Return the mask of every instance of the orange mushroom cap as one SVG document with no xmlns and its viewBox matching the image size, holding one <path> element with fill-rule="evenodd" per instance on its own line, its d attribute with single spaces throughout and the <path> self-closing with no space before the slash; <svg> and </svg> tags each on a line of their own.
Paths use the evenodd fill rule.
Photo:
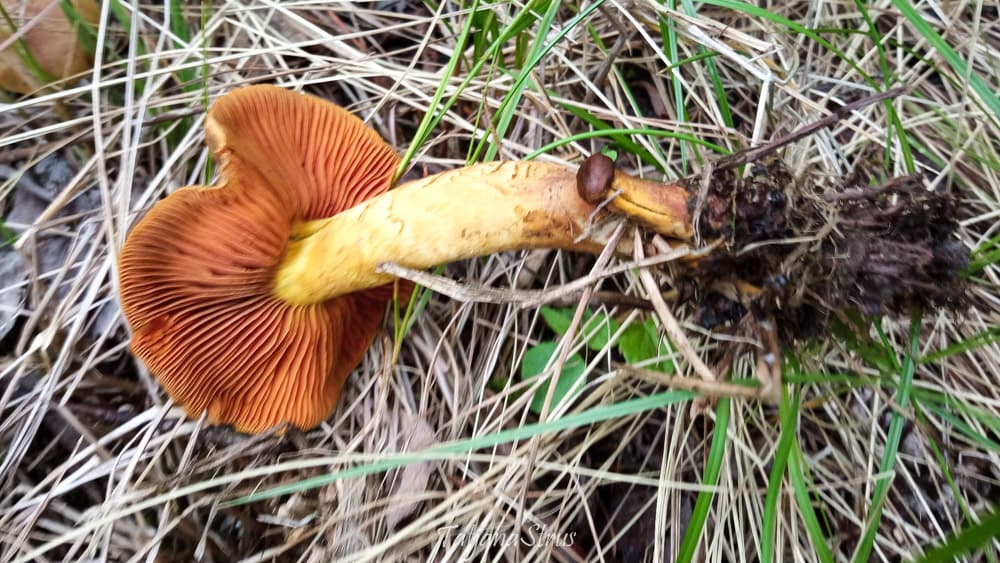
<svg viewBox="0 0 1000 563">
<path fill-rule="evenodd" d="M 301 428 L 313 427 L 331 413 L 347 375 L 360 361 L 380 325 L 386 303 L 395 295 L 391 284 L 307 305 L 291 305 L 273 295 L 274 276 L 296 224 L 337 214 L 390 188 L 399 157 L 373 130 L 345 110 L 320 99 L 271 86 L 242 87 L 218 99 L 208 112 L 206 128 L 208 146 L 222 167 L 215 187 L 190 186 L 180 189 L 156 205 L 130 232 L 119 259 L 120 291 L 124 313 L 133 333 L 132 348 L 172 397 L 194 416 L 206 410 L 211 422 L 232 424 L 240 431 L 255 432 L 286 422 Z M 399 282 L 400 299 L 407 298 L 413 285 Z"/>
</svg>

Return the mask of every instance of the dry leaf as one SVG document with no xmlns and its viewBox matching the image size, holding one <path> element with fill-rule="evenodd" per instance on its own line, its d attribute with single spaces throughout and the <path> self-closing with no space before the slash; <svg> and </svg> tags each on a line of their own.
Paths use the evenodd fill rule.
<svg viewBox="0 0 1000 563">
<path fill-rule="evenodd" d="M 0 339 L 4 338 L 13 327 L 23 310 L 24 300 L 24 289 L 22 284 L 28 275 L 28 270 L 21 257 L 8 248 L 0 248 L 0 277 L 4 282 L 0 287 Z"/>
<path fill-rule="evenodd" d="M 394 481 L 390 495 L 394 499 L 385 513 L 385 523 L 388 529 L 395 530 L 397 524 L 414 512 L 419 504 L 415 499 L 426 490 L 429 479 L 434 470 L 434 463 L 429 461 L 407 465 L 398 472 Z M 404 411 L 400 413 L 400 427 L 407 430 L 400 435 L 400 450 L 410 452 L 424 449 L 436 443 L 434 429 L 421 417 Z"/>
<path fill-rule="evenodd" d="M 43 86 L 46 82 L 38 77 L 26 63 L 16 47 L 19 37 L 41 69 L 54 79 L 61 79 L 78 74 L 90 68 L 90 58 L 81 45 L 71 23 L 62 9 L 60 0 L 3 0 L 1 4 L 18 32 L 15 36 L 5 17 L 0 19 L 0 89 L 21 93 L 29 93 Z M 98 21 L 100 9 L 95 0 L 70 0 L 73 6 L 83 19 L 94 25 Z"/>
</svg>

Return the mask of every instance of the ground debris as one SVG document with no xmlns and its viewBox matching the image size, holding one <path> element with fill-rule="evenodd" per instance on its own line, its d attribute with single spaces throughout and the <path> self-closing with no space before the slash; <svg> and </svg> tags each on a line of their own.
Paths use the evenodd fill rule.
<svg viewBox="0 0 1000 563">
<path fill-rule="evenodd" d="M 693 203 L 701 214 L 695 219 L 700 239 L 707 242 L 722 239 L 725 245 L 700 262 L 691 276 L 682 282 L 684 295 L 691 296 L 702 307 L 701 319 L 734 318 L 733 304 L 706 298 L 724 282 L 739 282 L 755 291 L 742 293 L 739 305 L 760 317 L 772 316 L 780 323 L 784 340 L 810 337 L 827 332 L 828 322 L 838 311 L 852 310 L 867 314 L 905 315 L 918 309 L 941 308 L 956 310 L 966 305 L 966 284 L 961 272 L 968 266 L 968 251 L 957 238 L 956 204 L 950 192 L 928 190 L 920 176 L 897 177 L 876 185 L 864 172 L 837 179 L 794 176 L 777 156 L 749 164 L 748 174 L 732 168 L 715 172 L 702 195 L 703 201 Z M 704 180 L 695 177 L 687 182 L 690 190 L 696 194 Z"/>
</svg>

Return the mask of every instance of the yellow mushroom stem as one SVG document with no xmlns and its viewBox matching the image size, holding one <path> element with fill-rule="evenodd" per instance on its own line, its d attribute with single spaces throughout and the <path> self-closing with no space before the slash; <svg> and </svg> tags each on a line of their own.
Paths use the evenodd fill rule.
<svg viewBox="0 0 1000 563">
<path fill-rule="evenodd" d="M 274 293 L 289 304 L 309 304 L 394 281 L 392 276 L 376 271 L 379 263 L 392 262 L 413 269 L 424 269 L 445 263 L 514 249 L 555 248 L 599 253 L 604 244 L 589 234 L 593 221 L 600 215 L 597 197 L 582 198 L 578 190 L 577 171 L 555 164 L 520 160 L 479 164 L 426 177 L 400 186 L 330 218 L 295 225 L 285 256 L 276 274 Z M 679 186 L 638 180 L 615 169 L 601 194 L 610 199 L 610 207 L 672 238 L 687 239 L 691 237 L 687 191 Z"/>
</svg>

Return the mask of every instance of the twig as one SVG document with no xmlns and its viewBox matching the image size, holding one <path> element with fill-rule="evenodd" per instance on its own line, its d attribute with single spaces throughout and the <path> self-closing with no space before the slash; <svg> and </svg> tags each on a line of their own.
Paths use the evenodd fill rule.
<svg viewBox="0 0 1000 563">
<path fill-rule="evenodd" d="M 471 302 L 503 304 L 517 303 L 521 308 L 532 308 L 555 301 L 580 292 L 598 281 L 636 268 L 643 269 L 689 256 L 695 254 L 687 247 L 680 247 L 671 252 L 601 270 L 554 288 L 543 290 L 523 290 L 507 288 L 494 288 L 476 284 L 462 284 L 446 277 L 436 275 L 420 270 L 411 269 L 392 262 L 380 263 L 377 267 L 378 272 L 388 274 L 417 283 L 427 288 L 461 302 Z"/>
<path fill-rule="evenodd" d="M 819 130 L 833 126 L 852 112 L 883 100 L 893 98 L 906 93 L 911 89 L 907 86 L 894 88 L 886 91 L 868 96 L 836 108 L 831 114 L 763 145 L 735 153 L 721 159 L 715 163 L 715 171 L 723 171 L 735 168 L 760 159 L 795 141 L 808 136 Z"/>
<path fill-rule="evenodd" d="M 822 199 L 831 203 L 851 200 L 864 199 L 872 199 L 887 192 L 908 192 L 912 191 L 921 185 L 919 175 L 910 175 L 891 178 L 881 185 L 871 188 L 859 189 L 852 189 L 822 195 Z"/>
<path fill-rule="evenodd" d="M 616 368 L 616 372 L 634 376 L 651 383 L 664 385 L 670 388 L 693 391 L 710 398 L 727 398 L 736 397 L 755 400 L 761 398 L 761 388 L 741 385 L 723 381 L 711 381 L 690 377 L 686 377 L 669 374 L 663 372 L 644 369 L 626 365 L 622 365 Z"/>
<path fill-rule="evenodd" d="M 617 307 L 627 309 L 653 310 L 652 304 L 648 300 L 638 296 L 624 294 L 618 291 L 594 291 L 589 302 L 593 304 L 613 308 Z M 560 298 L 548 302 L 549 305 L 555 307 L 570 307 L 575 305 L 578 301 L 578 296 L 575 294 L 569 294 Z M 670 301 L 676 299 L 676 291 L 664 292 L 664 296 L 665 300 Z"/>
<path fill-rule="evenodd" d="M 696 246 L 701 246 L 700 220 L 711 183 L 711 181 L 715 167 L 715 163 L 709 162 L 701 172 L 701 179 L 699 189 L 696 200 L 696 203 L 692 217 L 692 227 L 694 234 L 694 242 Z"/>
<path fill-rule="evenodd" d="M 717 380 L 716 376 L 701 359 L 695 351 L 686 337 L 678 322 L 670 311 L 661 295 L 659 287 L 648 269 L 639 269 L 639 275 L 651 302 L 665 329 L 680 353 L 690 364 L 692 368 L 699 376 L 708 381 L 713 381 Z M 642 245 L 637 243 L 635 249 L 637 261 L 641 261 L 643 257 Z"/>
</svg>

